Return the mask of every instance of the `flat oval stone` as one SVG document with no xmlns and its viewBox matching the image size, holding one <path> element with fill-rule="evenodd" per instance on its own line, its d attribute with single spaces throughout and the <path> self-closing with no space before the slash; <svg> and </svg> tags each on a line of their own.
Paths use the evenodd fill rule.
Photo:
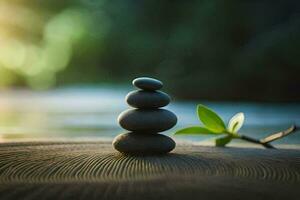
<svg viewBox="0 0 300 200">
<path fill-rule="evenodd" d="M 148 90 L 153 91 L 161 89 L 163 87 L 163 83 L 160 81 L 156 79 L 147 77 L 139 77 L 141 78 L 137 78 L 133 80 L 132 84 L 138 88 L 145 90 Z"/>
<path fill-rule="evenodd" d="M 159 91 L 152 91 L 140 90 L 136 90 L 138 91 L 133 91 L 127 94 L 129 95 L 126 96 L 126 100 L 129 105 L 136 108 L 156 108 L 163 107 L 169 104 L 170 103 L 170 99 L 169 95 L 163 92 Z"/>
<path fill-rule="evenodd" d="M 143 155 L 156 154 L 163 154 L 167 153 L 171 151 L 175 148 L 176 144 L 173 139 L 167 136 L 159 134 L 137 134 L 133 132 L 129 132 L 131 133 L 126 133 L 119 135 L 114 139 L 113 143 L 113 147 L 118 151 L 122 153 L 129 154 L 139 154 Z"/>
<path fill-rule="evenodd" d="M 125 129 L 131 131 L 161 132 L 169 129 L 173 127 L 177 122 L 177 118 L 175 114 L 167 110 L 163 109 L 129 109 L 124 111 L 119 115 L 118 120 L 119 124 Z"/>
</svg>

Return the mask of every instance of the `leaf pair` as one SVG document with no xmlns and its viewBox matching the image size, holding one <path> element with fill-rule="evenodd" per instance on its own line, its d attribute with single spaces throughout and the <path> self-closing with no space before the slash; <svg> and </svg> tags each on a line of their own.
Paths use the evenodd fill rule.
<svg viewBox="0 0 300 200">
<path fill-rule="evenodd" d="M 225 136 L 216 139 L 216 146 L 224 146 L 232 140 L 232 138 L 237 137 L 237 133 L 240 128 L 242 127 L 244 120 L 244 114 L 242 113 L 238 113 L 231 118 L 228 124 L 227 129 L 224 122 L 220 116 L 212 110 L 205 106 L 201 104 L 197 106 L 197 113 L 199 120 L 203 123 L 204 127 L 199 126 L 195 126 L 186 128 L 179 130 L 175 133 L 176 135 L 181 134 L 194 134 L 215 135 L 219 135 L 226 134 Z"/>
<path fill-rule="evenodd" d="M 197 106 L 197 114 L 199 119 L 203 124 L 205 127 L 196 126 L 192 127 L 187 127 L 189 128 L 182 129 L 176 132 L 175 134 L 214 134 L 214 135 L 218 134 L 222 134 L 226 129 L 225 125 L 223 121 L 220 116 L 218 116 L 215 112 L 201 104 Z"/>
</svg>

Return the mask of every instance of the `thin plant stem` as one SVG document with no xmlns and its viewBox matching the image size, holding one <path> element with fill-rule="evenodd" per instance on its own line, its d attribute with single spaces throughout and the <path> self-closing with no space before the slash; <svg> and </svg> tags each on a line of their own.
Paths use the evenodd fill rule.
<svg viewBox="0 0 300 200">
<path fill-rule="evenodd" d="M 277 133 L 272 134 L 264 138 L 259 140 L 245 135 L 239 135 L 239 139 L 241 139 L 250 142 L 263 145 L 266 148 L 276 149 L 275 147 L 270 144 L 269 143 L 282 138 L 289 135 L 290 134 L 297 131 L 299 129 L 294 125 L 291 126 L 291 127 L 285 130 L 281 131 Z"/>
<path fill-rule="evenodd" d="M 240 135 L 240 139 L 250 142 L 263 145 L 265 148 L 269 148 L 276 149 L 275 147 L 270 144 L 266 143 L 262 143 L 261 141 L 251 137 L 243 135 Z"/>
</svg>

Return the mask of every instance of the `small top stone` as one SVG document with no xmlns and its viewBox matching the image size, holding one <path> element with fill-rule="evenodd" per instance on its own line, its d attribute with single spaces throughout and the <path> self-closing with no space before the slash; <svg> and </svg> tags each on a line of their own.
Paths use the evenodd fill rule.
<svg viewBox="0 0 300 200">
<path fill-rule="evenodd" d="M 141 78 L 137 78 L 133 80 L 132 84 L 138 88 L 145 90 L 153 91 L 161 89 L 163 87 L 163 83 L 160 81 L 156 79 L 147 77 L 139 77 Z"/>
</svg>

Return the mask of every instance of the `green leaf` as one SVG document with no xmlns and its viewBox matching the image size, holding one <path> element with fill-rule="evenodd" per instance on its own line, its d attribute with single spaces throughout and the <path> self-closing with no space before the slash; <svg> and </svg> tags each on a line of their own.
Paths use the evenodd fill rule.
<svg viewBox="0 0 300 200">
<path fill-rule="evenodd" d="M 208 108 L 203 105 L 199 104 L 197 108 L 197 113 L 199 118 L 204 125 L 210 130 L 217 133 L 221 133 L 225 131 L 226 129 L 225 125 L 223 121 L 220 116 L 218 116 L 215 112 Z"/>
<path fill-rule="evenodd" d="M 220 133 L 216 133 L 206 128 L 202 127 L 198 127 L 194 126 L 196 127 L 190 127 L 179 130 L 176 133 L 175 131 L 175 135 L 182 134 L 202 134 L 209 135 L 214 134 L 218 134 Z"/>
<path fill-rule="evenodd" d="M 230 120 L 228 124 L 227 130 L 232 133 L 237 133 L 239 131 L 242 126 L 244 122 L 244 120 L 245 118 L 243 113 L 241 112 L 236 114 L 230 119 Z"/>
<path fill-rule="evenodd" d="M 218 137 L 215 141 L 215 145 L 219 147 L 223 147 L 227 145 L 225 144 L 228 144 L 232 139 L 233 138 L 229 135 L 219 138 Z"/>
</svg>

